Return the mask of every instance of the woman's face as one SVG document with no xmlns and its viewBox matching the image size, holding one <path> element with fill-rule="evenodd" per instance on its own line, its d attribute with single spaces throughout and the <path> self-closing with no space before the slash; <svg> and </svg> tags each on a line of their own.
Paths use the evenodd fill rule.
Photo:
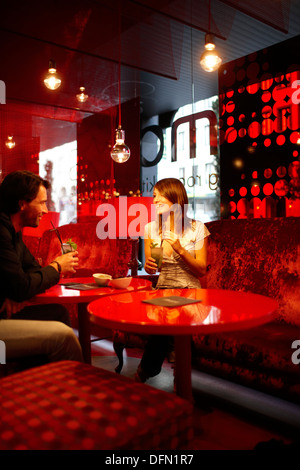
<svg viewBox="0 0 300 470">
<path fill-rule="evenodd" d="M 170 201 L 165 197 L 161 195 L 159 191 L 155 188 L 154 187 L 153 196 L 153 203 L 155 204 L 156 208 L 157 214 L 164 214 L 168 212 L 173 203 Z"/>
</svg>

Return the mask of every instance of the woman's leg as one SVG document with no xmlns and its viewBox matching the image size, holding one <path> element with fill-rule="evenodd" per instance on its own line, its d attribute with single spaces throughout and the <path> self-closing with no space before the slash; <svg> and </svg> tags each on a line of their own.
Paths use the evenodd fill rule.
<svg viewBox="0 0 300 470">
<path fill-rule="evenodd" d="M 137 373 L 136 379 L 139 380 L 144 381 L 148 378 L 159 374 L 161 370 L 162 365 L 167 355 L 167 353 L 170 347 L 170 343 L 171 337 L 162 335 L 157 335 L 153 336 L 150 336 L 146 344 L 145 349 Z"/>
</svg>

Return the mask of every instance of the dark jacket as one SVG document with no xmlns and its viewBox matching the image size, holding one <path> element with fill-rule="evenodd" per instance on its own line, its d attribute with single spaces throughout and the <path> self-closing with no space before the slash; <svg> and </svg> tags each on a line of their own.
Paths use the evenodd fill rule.
<svg viewBox="0 0 300 470">
<path fill-rule="evenodd" d="M 42 268 L 23 242 L 21 232 L 16 233 L 9 216 L 0 212 L 0 307 L 6 298 L 19 302 L 25 301 L 31 298 L 37 294 L 43 292 L 48 288 L 58 283 L 59 279 L 59 275 L 54 267 L 50 266 Z M 0 314 L 0 318 L 4 317 L 5 315 Z"/>
</svg>

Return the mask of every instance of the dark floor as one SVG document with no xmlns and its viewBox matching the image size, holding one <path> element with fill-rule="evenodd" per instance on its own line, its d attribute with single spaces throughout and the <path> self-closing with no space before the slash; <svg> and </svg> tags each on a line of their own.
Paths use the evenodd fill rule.
<svg viewBox="0 0 300 470">
<path fill-rule="evenodd" d="M 296 441 L 295 430 L 288 427 L 279 422 L 255 412 L 249 406 L 247 410 L 235 404 L 225 402 L 216 397 L 212 398 L 208 393 L 203 393 L 202 387 L 196 385 L 201 380 L 201 376 L 193 374 L 194 410 L 194 422 L 195 438 L 192 450 L 253 450 L 258 445 L 269 450 L 287 448 Z M 117 359 L 113 350 L 112 343 L 108 340 L 103 340 L 92 343 L 92 365 L 113 371 L 118 363 Z M 173 393 L 173 372 L 172 365 L 166 362 L 161 373 L 147 382 L 148 385 Z M 140 359 L 140 350 L 128 349 L 124 354 L 124 366 L 121 374 L 133 378 Z"/>
</svg>

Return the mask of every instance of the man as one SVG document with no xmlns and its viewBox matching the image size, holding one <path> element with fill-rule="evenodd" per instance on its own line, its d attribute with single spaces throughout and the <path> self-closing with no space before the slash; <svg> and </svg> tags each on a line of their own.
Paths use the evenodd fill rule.
<svg viewBox="0 0 300 470">
<path fill-rule="evenodd" d="M 42 268 L 29 251 L 23 242 L 21 230 L 25 227 L 37 227 L 43 215 L 48 212 L 46 204 L 47 200 L 47 190 L 49 183 L 33 173 L 26 171 L 15 171 L 6 176 L 0 186 L 0 340 L 5 341 L 7 358 L 17 358 L 27 356 L 44 356 L 50 361 L 67 359 L 74 360 L 82 360 L 82 353 L 78 340 L 70 326 L 69 315 L 65 307 L 58 305 L 46 305 L 26 306 L 27 300 L 59 282 L 60 274 L 74 273 L 78 264 L 78 252 L 71 252 L 57 257 L 47 266 Z"/>
</svg>

